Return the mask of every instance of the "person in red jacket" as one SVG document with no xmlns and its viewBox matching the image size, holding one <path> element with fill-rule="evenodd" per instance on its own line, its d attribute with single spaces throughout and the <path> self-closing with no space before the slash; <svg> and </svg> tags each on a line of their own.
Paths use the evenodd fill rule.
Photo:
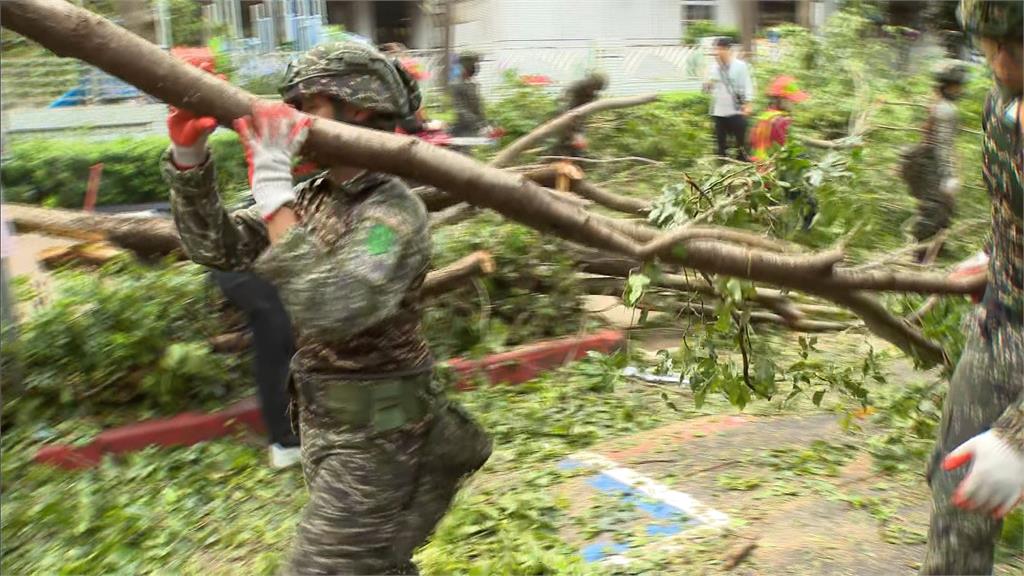
<svg viewBox="0 0 1024 576">
<path fill-rule="evenodd" d="M 779 76 L 773 80 L 767 91 L 770 100 L 768 109 L 760 115 L 750 137 L 750 144 L 754 160 L 761 162 L 766 161 L 772 150 L 785 144 L 792 118 L 790 112 L 793 104 L 802 102 L 808 98 L 808 94 L 799 88 L 795 79 L 790 76 Z"/>
</svg>

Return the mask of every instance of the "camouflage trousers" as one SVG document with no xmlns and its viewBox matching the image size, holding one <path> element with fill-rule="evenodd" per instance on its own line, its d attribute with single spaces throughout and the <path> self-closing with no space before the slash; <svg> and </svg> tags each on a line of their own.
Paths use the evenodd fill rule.
<svg viewBox="0 0 1024 576">
<path fill-rule="evenodd" d="M 939 195 L 935 197 L 924 197 L 918 200 L 918 213 L 913 226 L 913 234 L 915 239 L 920 242 L 926 241 L 945 229 L 949 227 L 955 212 L 955 204 L 952 199 Z"/>
<path fill-rule="evenodd" d="M 413 378 L 427 379 L 417 395 L 426 416 L 389 429 L 380 418 L 371 418 L 370 424 L 353 426 L 345 408 L 332 401 L 331 388 L 348 386 L 389 386 L 396 381 L 361 381 L 315 380 L 296 373 L 294 380 L 299 398 L 299 414 L 303 472 L 311 496 L 300 519 L 286 575 L 332 575 L 419 574 L 411 559 L 415 550 L 424 543 L 445 513 L 464 479 L 481 467 L 491 454 L 491 441 L 481 427 L 457 404 L 449 400 L 434 385 L 429 374 Z M 370 411 L 390 410 L 395 407 L 378 402 Z"/>
<path fill-rule="evenodd" d="M 982 513 L 965 511 L 953 506 L 950 500 L 958 484 L 964 479 L 968 466 L 951 471 L 942 471 L 941 464 L 946 455 L 966 440 L 987 430 L 1024 390 L 1020 375 L 1024 372 L 1024 352 L 1019 326 L 1005 324 L 997 328 L 990 328 L 984 337 L 976 314 L 968 318 L 968 331 L 964 350 L 950 382 L 934 452 L 928 467 L 928 480 L 932 494 L 932 507 L 926 554 L 920 571 L 921 575 L 987 575 L 992 573 L 994 548 L 1001 531 L 1002 522 Z"/>
</svg>

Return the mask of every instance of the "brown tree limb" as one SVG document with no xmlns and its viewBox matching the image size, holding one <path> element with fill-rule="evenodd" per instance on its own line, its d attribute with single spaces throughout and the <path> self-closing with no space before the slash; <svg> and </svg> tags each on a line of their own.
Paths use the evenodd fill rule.
<svg viewBox="0 0 1024 576">
<path fill-rule="evenodd" d="M 600 205 L 610 209 L 629 214 L 645 215 L 651 211 L 652 207 L 651 202 L 611 192 L 586 180 L 574 181 L 571 191 Z"/>
<path fill-rule="evenodd" d="M 862 293 L 855 292 L 834 295 L 831 299 L 838 304 L 847 307 L 863 320 L 868 329 L 916 357 L 927 367 L 939 364 L 949 364 L 949 358 L 940 346 L 929 340 L 908 322 L 891 314 L 876 300 Z"/>
<path fill-rule="evenodd" d="M 456 289 L 460 287 L 468 285 L 468 280 L 483 275 L 489 275 L 495 271 L 495 264 L 490 254 L 485 251 L 476 251 L 444 267 L 432 271 L 427 274 L 422 289 L 423 298 L 430 298 Z"/>
<path fill-rule="evenodd" d="M 647 214 L 653 208 L 649 201 L 618 194 L 604 189 L 584 179 L 571 181 L 571 191 L 582 197 L 607 208 L 628 214 L 639 215 Z M 528 177 L 543 186 L 550 188 L 555 187 L 557 172 L 554 168 L 547 167 L 523 173 Z"/>
<path fill-rule="evenodd" d="M 771 312 L 755 311 L 751 312 L 751 320 L 756 323 L 770 323 L 786 327 L 796 331 L 811 332 L 844 330 L 855 326 L 848 322 L 809 319 L 791 302 L 783 298 L 758 296 L 751 299 L 751 303 L 765 306 Z M 714 315 L 716 309 L 712 306 L 701 306 L 691 303 L 681 303 L 676 299 L 669 297 L 668 293 L 647 294 L 638 307 L 659 311 L 676 312 L 681 311 L 698 311 L 703 315 Z M 621 296 L 625 288 L 625 279 L 617 277 L 585 276 L 578 279 L 586 294 L 608 296 Z M 718 295 L 713 286 L 701 281 L 689 281 L 678 275 L 662 275 L 651 285 L 655 288 L 667 288 L 684 292 L 699 293 L 717 297 Z"/>
<path fill-rule="evenodd" d="M 577 119 L 599 112 L 609 110 L 636 106 L 653 102 L 658 99 L 658 95 L 642 95 L 636 96 L 602 99 L 573 109 L 545 123 L 518 139 L 502 150 L 498 154 L 489 164 L 495 167 L 503 167 L 508 166 L 523 153 L 543 140 L 566 129 Z"/>
<path fill-rule="evenodd" d="M 707 226 L 688 225 L 667 231 L 644 245 L 641 249 L 641 257 L 648 259 L 670 250 L 679 244 L 685 244 L 688 240 L 703 239 L 719 240 L 763 249 L 772 252 L 784 252 L 793 245 L 769 238 L 734 228 Z"/>
<path fill-rule="evenodd" d="M 826 149 L 845 149 L 854 148 L 863 144 L 863 141 L 857 136 L 848 136 L 834 140 L 823 140 L 807 136 L 798 136 L 797 139 L 801 142 L 809 146 Z"/>
<path fill-rule="evenodd" d="M 762 311 L 754 311 L 749 313 L 749 321 L 753 324 L 770 324 L 779 326 L 798 332 L 834 332 L 846 330 L 856 327 L 852 324 L 843 322 L 825 321 L 802 319 L 796 322 L 792 322 L 776 314 Z M 714 306 L 692 302 L 682 303 L 664 299 L 653 299 L 638 303 L 638 308 L 677 314 L 692 314 L 704 319 L 713 321 L 718 315 Z"/>
</svg>

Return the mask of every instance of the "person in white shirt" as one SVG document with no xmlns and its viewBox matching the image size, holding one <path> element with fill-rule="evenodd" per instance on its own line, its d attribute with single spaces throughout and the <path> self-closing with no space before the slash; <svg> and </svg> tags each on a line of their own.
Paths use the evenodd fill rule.
<svg viewBox="0 0 1024 576">
<path fill-rule="evenodd" d="M 748 160 L 746 139 L 747 119 L 752 110 L 751 102 L 755 93 L 754 83 L 748 64 L 734 56 L 732 50 L 733 40 L 727 37 L 716 39 L 714 46 L 716 60 L 708 67 L 708 75 L 704 85 L 704 90 L 711 93 L 711 112 L 715 125 L 718 157 L 727 157 L 729 138 L 734 139 L 737 150 L 737 158 L 744 161 Z"/>
</svg>

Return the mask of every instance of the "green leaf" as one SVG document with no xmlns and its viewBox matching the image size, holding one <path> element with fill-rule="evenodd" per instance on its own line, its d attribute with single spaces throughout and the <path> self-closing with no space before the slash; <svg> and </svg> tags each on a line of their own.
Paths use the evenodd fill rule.
<svg viewBox="0 0 1024 576">
<path fill-rule="evenodd" d="M 639 273 L 632 273 L 628 279 L 625 292 L 623 296 L 623 300 L 628 307 L 635 307 L 643 296 L 646 288 L 651 283 L 651 279 L 646 275 Z"/>
<path fill-rule="evenodd" d="M 819 390 L 814 392 L 812 396 L 812 401 L 815 406 L 820 406 L 821 401 L 825 394 L 825 390 Z"/>
</svg>

